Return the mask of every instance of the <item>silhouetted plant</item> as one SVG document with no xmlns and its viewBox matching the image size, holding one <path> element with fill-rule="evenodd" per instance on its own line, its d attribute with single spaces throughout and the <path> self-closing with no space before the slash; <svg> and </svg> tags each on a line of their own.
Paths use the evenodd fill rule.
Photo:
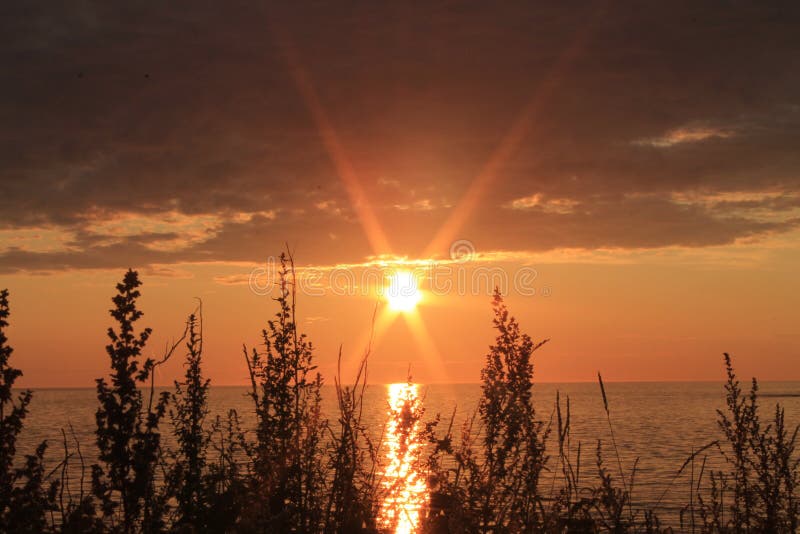
<svg viewBox="0 0 800 534">
<path fill-rule="evenodd" d="M 98 515 L 98 511 L 91 493 L 86 493 L 85 489 L 86 467 L 81 445 L 70 423 L 70 432 L 75 448 L 75 452 L 70 452 L 70 447 L 65 429 L 61 428 L 64 453 L 64 457 L 60 465 L 61 475 L 59 486 L 58 501 L 61 522 L 59 528 L 62 533 L 91 533 L 104 531 L 102 520 Z M 76 456 L 80 462 L 77 497 L 73 499 L 71 480 L 71 465 L 70 460 Z"/>
<path fill-rule="evenodd" d="M 341 348 L 338 355 L 339 370 L 335 383 L 338 411 L 338 426 L 328 426 L 330 437 L 328 448 L 328 468 L 331 479 L 325 510 L 324 526 L 327 533 L 356 532 L 375 528 L 376 481 L 377 455 L 377 448 L 370 437 L 368 429 L 362 421 L 364 392 L 367 384 L 367 361 L 369 350 L 361 362 L 353 386 L 343 385 L 341 379 Z"/>
<path fill-rule="evenodd" d="M 160 457 L 160 433 L 158 428 L 167 408 L 169 393 L 164 391 L 155 401 L 152 381 L 154 368 L 168 359 L 180 341 L 167 351 L 160 362 L 149 357 L 141 361 L 142 352 L 151 334 L 150 327 L 135 333 L 135 324 L 143 314 L 135 304 L 140 295 L 138 288 L 141 284 L 136 271 L 129 270 L 121 283 L 117 284 L 117 295 L 113 297 L 114 308 L 109 311 L 118 324 L 118 330 L 108 328 L 108 336 L 111 342 L 106 348 L 111 364 L 110 384 L 103 378 L 97 379 L 97 394 L 100 405 L 96 413 L 96 439 L 101 465 L 92 465 L 92 485 L 94 494 L 100 501 L 103 516 L 108 520 L 110 528 L 128 533 L 136 531 L 155 532 L 164 527 L 163 519 L 166 503 L 155 484 L 155 473 Z M 136 384 L 146 385 L 150 385 L 149 401 L 145 406 L 142 391 Z M 115 513 L 121 507 L 121 513 Z"/>
<path fill-rule="evenodd" d="M 718 423 L 726 439 L 726 447 L 719 447 L 731 471 L 720 471 L 712 474 L 710 495 L 706 500 L 700 499 L 705 530 L 731 530 L 737 532 L 797 532 L 800 503 L 796 491 L 800 478 L 799 460 L 796 454 L 798 427 L 791 431 L 786 428 L 783 408 L 778 403 L 771 423 L 762 426 L 758 403 L 758 382 L 753 378 L 750 392 L 744 392 L 734 372 L 730 355 L 724 354 L 727 379 L 725 387 L 727 411 L 718 410 Z M 723 496 L 727 493 L 731 495 L 729 519 L 725 522 L 724 513 L 728 503 Z"/>
<path fill-rule="evenodd" d="M 313 363 L 313 347 L 304 334 L 298 333 L 295 316 L 295 273 L 291 257 L 282 253 L 277 301 L 280 307 L 275 317 L 262 332 L 263 352 L 253 349 L 249 355 L 245 352 L 252 388 L 250 394 L 255 404 L 256 422 L 256 442 L 254 450 L 254 501 L 248 510 L 253 516 L 245 519 L 262 525 L 269 531 L 284 532 L 290 530 L 309 532 L 319 531 L 322 518 L 321 497 L 326 482 L 323 473 L 323 432 L 325 424 L 320 411 L 322 379 Z"/>
<path fill-rule="evenodd" d="M 631 497 L 626 484 L 621 488 L 615 486 L 610 473 L 605 467 L 602 452 L 602 444 L 598 439 L 596 451 L 596 463 L 601 484 L 593 490 L 594 506 L 596 513 L 596 525 L 605 531 L 617 533 L 627 532 L 634 526 L 632 518 L 625 515 L 625 508 L 631 506 Z M 635 474 L 636 467 L 634 466 L 633 473 L 631 477 L 631 482 Z"/>
<path fill-rule="evenodd" d="M 538 419 L 532 402 L 533 372 L 532 354 L 547 341 L 534 343 L 527 334 L 522 333 L 516 320 L 510 316 L 500 293 L 496 289 L 493 302 L 494 326 L 497 332 L 495 344 L 491 346 L 481 373 L 482 391 L 477 414 L 481 427 L 477 436 L 473 432 L 471 420 L 463 430 L 461 447 L 454 452 L 455 469 L 450 473 L 437 473 L 438 490 L 432 500 L 448 502 L 448 509 L 443 511 L 444 515 L 454 514 L 447 527 L 470 532 L 526 532 L 542 522 L 538 483 L 546 462 L 544 441 L 549 430 Z M 448 446 L 451 438 L 447 435 L 443 443 Z M 480 454 L 474 449 L 479 443 Z"/>
<path fill-rule="evenodd" d="M 560 392 L 556 391 L 555 409 L 558 452 L 557 460 L 559 469 L 552 469 L 552 480 L 550 481 L 551 497 L 542 507 L 542 518 L 541 531 L 560 531 L 578 532 L 591 531 L 594 527 L 593 509 L 595 502 L 594 491 L 588 491 L 583 487 L 581 478 L 582 444 L 578 442 L 576 451 L 573 457 L 571 438 L 571 424 L 572 420 L 570 400 L 567 396 L 563 410 Z"/>
<path fill-rule="evenodd" d="M 629 524 L 633 524 L 634 520 L 632 497 L 635 474 L 639 458 L 635 459 L 629 480 L 626 480 L 625 473 L 617 444 L 613 426 L 611 420 L 611 411 L 602 376 L 598 371 L 598 380 L 605 413 L 611 439 L 611 443 L 614 451 L 618 469 L 619 477 L 622 484 L 621 490 L 612 490 L 611 483 L 611 476 L 603 467 L 601 449 L 601 443 L 598 441 L 597 456 L 597 465 L 601 480 L 600 492 L 606 502 L 611 502 L 611 500 L 626 503 L 629 511 L 627 520 Z M 615 521 L 616 526 L 622 524 L 622 517 Z"/>
<path fill-rule="evenodd" d="M 18 394 L 15 404 L 13 386 L 17 379 L 22 375 L 22 371 L 11 366 L 9 362 L 13 350 L 5 333 L 10 313 L 8 298 L 9 292 L 5 289 L 0 292 L 0 532 L 42 532 L 48 528 L 47 513 L 57 509 L 56 497 L 58 489 L 58 482 L 54 481 L 47 485 L 43 465 L 44 454 L 47 446 L 46 442 L 42 442 L 33 454 L 26 455 L 24 465 L 14 468 L 17 440 L 22 429 L 33 395 L 30 390 L 24 390 Z"/>
<path fill-rule="evenodd" d="M 597 479 L 594 483 L 585 483 L 581 476 L 581 443 L 577 444 L 577 455 L 571 450 L 570 433 L 572 415 L 568 397 L 563 411 L 559 394 L 549 424 L 537 420 L 531 396 L 533 374 L 532 353 L 545 343 L 533 343 L 509 314 L 497 292 L 494 299 L 494 325 L 498 333 L 495 344 L 491 346 L 482 373 L 482 395 L 477 412 L 463 424 L 460 442 L 454 444 L 452 428 L 455 412 L 444 437 L 431 437 L 433 451 L 428 462 L 430 473 L 430 507 L 423 531 L 432 533 L 581 532 L 665 532 L 653 510 L 643 509 L 639 520 L 633 510 L 631 496 L 636 470 L 636 462 L 629 477 L 625 479 L 619 454 L 614 442 L 621 486 L 605 467 L 600 440 L 596 450 Z M 541 480 L 549 462 L 544 445 L 554 422 L 557 430 L 558 464 L 547 481 Z M 609 402 L 602 379 L 599 380 L 603 404 L 612 434 Z"/>
<path fill-rule="evenodd" d="M 252 456 L 249 445 L 240 424 L 237 412 L 231 408 L 225 418 L 217 415 L 212 426 L 210 443 L 215 459 L 208 464 L 205 486 L 208 492 L 206 517 L 208 532 L 238 532 L 236 526 L 242 515 L 243 508 L 251 499 L 247 493 L 253 488 L 246 483 L 253 478 L 249 463 L 242 464 L 241 460 Z"/>
<path fill-rule="evenodd" d="M 188 319 L 189 330 L 188 334 L 185 378 L 183 382 L 175 381 L 175 392 L 173 396 L 173 408 L 170 412 L 177 447 L 170 470 L 169 481 L 170 491 L 177 501 L 176 518 L 172 526 L 179 529 L 186 525 L 197 531 L 205 531 L 208 527 L 208 493 L 206 485 L 206 464 L 210 433 L 203 427 L 208 411 L 207 399 L 210 380 L 203 377 L 202 366 L 203 339 L 202 334 L 202 307 L 198 318 L 194 313 Z"/>
<path fill-rule="evenodd" d="M 470 489 L 470 500 L 475 499 L 480 507 L 483 527 L 493 526 L 500 529 L 507 525 L 531 526 L 537 519 L 537 502 L 539 478 L 545 463 L 545 453 L 543 424 L 538 420 L 531 398 L 533 382 L 533 364 L 530 356 L 548 340 L 535 344 L 527 334 L 522 333 L 516 320 L 510 316 L 500 294 L 497 290 L 494 296 L 494 326 L 498 333 L 495 344 L 491 346 L 481 373 L 483 394 L 478 409 L 482 424 L 484 472 L 479 485 Z"/>
</svg>

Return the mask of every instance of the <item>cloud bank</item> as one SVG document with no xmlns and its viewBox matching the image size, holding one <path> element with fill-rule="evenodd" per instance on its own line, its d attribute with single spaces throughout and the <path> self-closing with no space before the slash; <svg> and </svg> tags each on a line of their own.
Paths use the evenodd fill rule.
<svg viewBox="0 0 800 534">
<path fill-rule="evenodd" d="M 289 241 L 309 263 L 358 262 L 373 254 L 420 255 L 524 110 L 533 105 L 531 124 L 516 149 L 503 161 L 458 236 L 505 251 L 718 246 L 788 232 L 800 226 L 800 52 L 800 7 L 795 3 L 630 3 L 533 6 L 528 2 L 505 2 L 500 5 L 429 3 L 424 8 L 359 2 L 330 6 L 318 3 L 198 5 L 192 2 L 153 3 L 87 2 L 64 4 L 11 1 L 0 7 L 1 61 L 6 75 L 0 100 L 0 272 L 127 267 L 213 261 L 257 261 Z M 391 243 L 392 251 L 372 250 L 353 205 L 295 74 L 304 71 L 368 200 Z M 536 101 L 542 84 L 554 89 Z"/>
</svg>

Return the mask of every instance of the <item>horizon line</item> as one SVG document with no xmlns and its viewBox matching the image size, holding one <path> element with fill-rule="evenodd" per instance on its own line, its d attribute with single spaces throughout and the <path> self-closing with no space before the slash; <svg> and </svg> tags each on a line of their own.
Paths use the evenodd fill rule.
<svg viewBox="0 0 800 534">
<path fill-rule="evenodd" d="M 627 380 L 608 380 L 604 378 L 603 382 L 607 384 L 611 383 L 624 384 L 677 384 L 681 383 L 714 384 L 724 383 L 725 379 L 714 380 L 710 379 L 649 379 Z M 15 388 L 21 390 L 95 390 L 97 386 L 78 386 L 56 385 L 54 386 L 27 386 Z M 440 381 L 430 382 L 411 382 L 422 386 L 434 386 L 481 385 L 481 381 L 469 382 L 444 382 Z M 537 384 L 543 385 L 564 384 L 596 384 L 598 380 L 583 380 L 549 381 L 538 381 L 533 383 L 534 388 Z M 758 379 L 758 384 L 771 383 L 779 383 L 800 382 L 800 378 L 793 379 Z M 209 387 L 222 388 L 250 388 L 250 384 L 217 384 L 211 383 Z M 404 383 L 400 382 L 368 382 L 366 386 L 385 386 L 396 383 Z M 174 384 L 163 384 L 154 386 L 159 389 L 166 388 L 174 388 Z M 334 387 L 334 383 L 323 383 L 323 387 Z M 348 387 L 353 384 L 341 384 Z M 148 385 L 139 389 L 147 389 Z"/>
</svg>

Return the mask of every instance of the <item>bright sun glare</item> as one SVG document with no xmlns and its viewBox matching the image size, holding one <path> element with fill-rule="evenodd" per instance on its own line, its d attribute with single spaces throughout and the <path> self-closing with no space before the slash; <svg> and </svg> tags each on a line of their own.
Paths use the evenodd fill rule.
<svg viewBox="0 0 800 534">
<path fill-rule="evenodd" d="M 416 306 L 420 301 L 422 297 L 417 278 L 411 271 L 396 271 L 389 276 L 389 282 L 384 294 L 387 301 L 391 309 L 402 312 L 408 312 L 414 310 Z"/>
</svg>

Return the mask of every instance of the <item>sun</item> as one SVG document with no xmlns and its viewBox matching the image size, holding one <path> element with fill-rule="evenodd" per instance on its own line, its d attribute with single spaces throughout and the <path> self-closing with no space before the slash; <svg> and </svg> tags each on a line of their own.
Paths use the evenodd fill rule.
<svg viewBox="0 0 800 534">
<path fill-rule="evenodd" d="M 384 295 L 391 309 L 400 312 L 409 312 L 414 310 L 422 298 L 422 294 L 419 288 L 417 277 L 411 271 L 394 271 L 388 278 L 388 287 L 385 288 Z"/>
</svg>

